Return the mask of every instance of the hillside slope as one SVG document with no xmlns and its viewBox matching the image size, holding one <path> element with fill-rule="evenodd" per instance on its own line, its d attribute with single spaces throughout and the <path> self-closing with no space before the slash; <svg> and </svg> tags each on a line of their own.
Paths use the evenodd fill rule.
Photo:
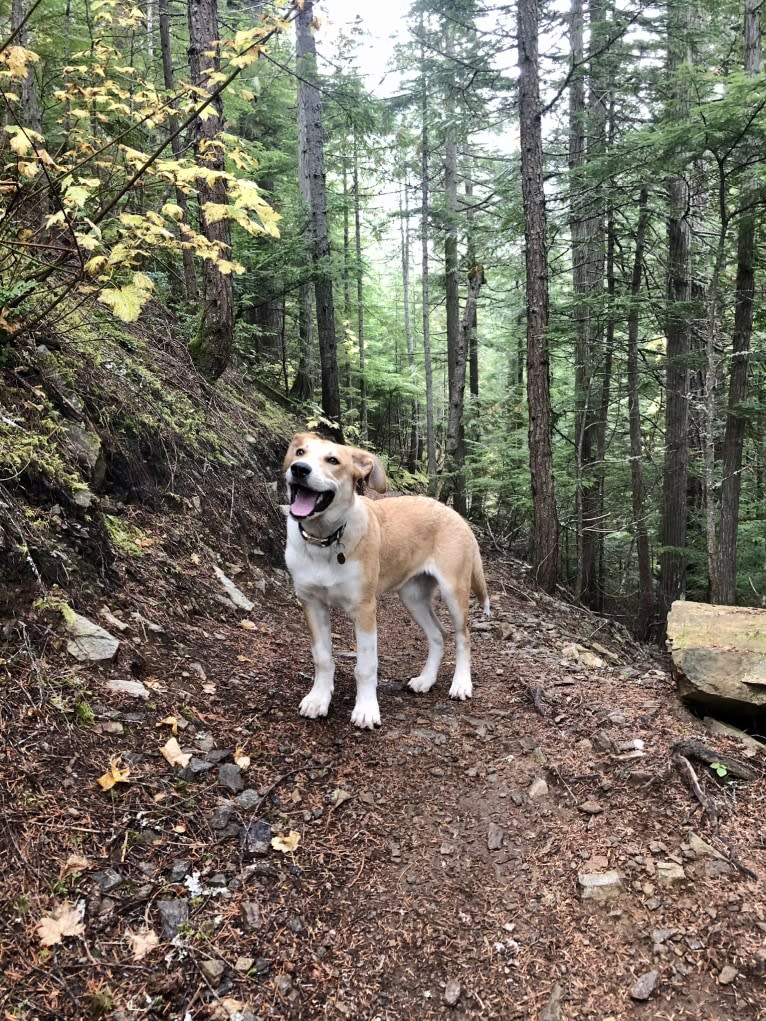
<svg viewBox="0 0 766 1021">
<path fill-rule="evenodd" d="M 402 684 L 420 668 L 424 642 L 395 599 L 384 599 L 380 616 L 382 729 L 364 734 L 351 727 L 354 647 L 348 622 L 334 620 L 339 669 L 335 702 L 327 720 L 305 721 L 296 712 L 310 676 L 309 641 L 280 559 L 284 525 L 274 484 L 290 423 L 233 375 L 214 391 L 198 382 L 177 343 L 121 334 L 100 339 L 96 355 L 79 336 L 3 373 L 3 534 L 0 897 L 5 924 L 0 940 L 0 1010 L 11 1019 L 382 1018 L 695 1019 L 761 1018 L 766 939 L 763 752 L 749 758 L 735 739 L 712 733 L 680 706 L 664 661 L 606 621 L 535 592 L 520 565 L 491 550 L 485 555 L 495 617 L 474 624 L 475 698 L 469 703 L 450 703 L 443 678 L 428 696 L 414 697 Z M 64 606 L 106 627 L 120 642 L 115 658 L 97 665 L 71 656 Z M 746 764 L 749 781 L 703 767 L 693 758 L 696 738 Z M 248 610 L 228 600 L 220 571 L 253 603 Z M 686 762 L 694 770 L 704 805 L 688 786 Z"/>
</svg>

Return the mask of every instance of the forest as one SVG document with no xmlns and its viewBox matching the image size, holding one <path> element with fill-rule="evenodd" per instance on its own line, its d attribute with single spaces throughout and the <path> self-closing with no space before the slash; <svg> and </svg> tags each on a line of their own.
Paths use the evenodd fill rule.
<svg viewBox="0 0 766 1021">
<path fill-rule="evenodd" d="M 761 4 L 700 0 L 483 3 L 478 0 L 415 0 L 399 24 L 386 71 L 369 71 L 376 40 L 365 27 L 364 10 L 344 21 L 331 3 L 194 0 L 5 0 L 0 69 L 3 102 L 0 205 L 0 366 L 16 378 L 41 344 L 55 351 L 84 329 L 110 330 L 109 321 L 153 329 L 170 316 L 201 377 L 213 385 L 236 369 L 257 390 L 313 426 L 381 453 L 394 486 L 448 500 L 496 545 L 526 560 L 543 590 L 567 589 L 582 606 L 623 619 L 638 638 L 662 638 L 666 613 L 675 598 L 759 606 L 766 600 L 766 350 L 761 310 L 766 82 L 761 66 Z M 18 421 L 0 416 L 0 456 L 16 479 Z"/>
</svg>

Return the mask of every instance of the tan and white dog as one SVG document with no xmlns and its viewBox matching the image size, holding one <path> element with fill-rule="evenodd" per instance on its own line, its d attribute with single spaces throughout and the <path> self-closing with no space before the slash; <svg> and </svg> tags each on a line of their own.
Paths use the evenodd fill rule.
<svg viewBox="0 0 766 1021">
<path fill-rule="evenodd" d="M 286 562 L 310 629 L 314 667 L 314 685 L 299 705 L 302 716 L 314 718 L 327 715 L 334 688 L 334 665 L 331 642 L 330 609 L 338 606 L 354 620 L 356 641 L 356 702 L 351 718 L 356 727 L 371 728 L 381 724 L 376 691 L 378 667 L 376 605 L 378 593 L 396 590 L 406 608 L 428 637 L 428 656 L 422 672 L 408 681 L 409 689 L 420 694 L 434 686 L 444 650 L 444 632 L 433 611 L 433 597 L 437 586 L 453 620 L 456 644 L 455 667 L 449 696 L 460 701 L 472 696 L 468 611 L 470 592 L 474 591 L 488 616 L 491 609 L 478 545 L 468 525 L 456 512 L 433 499 L 411 495 L 375 501 L 357 494 L 366 485 L 380 493 L 386 490 L 386 475 L 378 457 L 366 451 L 326 440 L 311 432 L 294 436 L 283 463 L 290 501 L 287 532 Z"/>
</svg>

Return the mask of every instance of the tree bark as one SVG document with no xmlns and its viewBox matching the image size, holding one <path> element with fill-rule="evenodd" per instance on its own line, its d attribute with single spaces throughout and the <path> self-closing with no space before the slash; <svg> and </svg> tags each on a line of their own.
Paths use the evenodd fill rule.
<svg viewBox="0 0 766 1021">
<path fill-rule="evenodd" d="M 737 549 L 741 479 L 746 422 L 739 408 L 747 396 L 749 355 L 753 324 L 756 252 L 756 219 L 757 181 L 751 180 L 743 190 L 743 211 L 738 225 L 734 323 L 725 432 L 723 443 L 719 530 L 718 602 L 728 604 L 736 603 Z M 748 75 L 755 76 L 761 71 L 761 0 L 746 0 L 744 30 L 744 66 Z"/>
<path fill-rule="evenodd" d="M 446 466 L 452 483 L 453 505 L 457 511 L 465 515 L 465 506 L 460 507 L 455 499 L 460 492 L 465 497 L 464 461 L 461 455 L 461 438 L 463 419 L 464 396 L 468 361 L 468 352 L 472 327 L 476 314 L 477 299 L 482 285 L 485 281 L 483 267 L 477 264 L 473 266 L 468 276 L 469 286 L 455 352 L 452 383 L 449 400 L 446 439 Z"/>
<path fill-rule="evenodd" d="M 298 111 L 301 177 L 307 184 L 309 211 L 309 234 L 319 350 L 323 414 L 334 424 L 333 432 L 339 439 L 342 435 L 337 345 L 327 208 L 321 96 L 316 84 L 316 48 L 312 28 L 314 19 L 313 0 L 306 0 L 296 15 L 296 48 L 299 79 L 298 94 Z"/>
<path fill-rule="evenodd" d="M 196 336 L 190 346 L 191 355 L 199 371 L 210 379 L 216 380 L 228 366 L 232 352 L 234 320 L 232 277 L 230 273 L 224 273 L 209 260 L 203 266 L 202 312 Z M 217 41 L 219 37 L 217 0 L 188 0 L 189 56 L 191 79 L 195 87 L 205 94 L 212 91 L 209 74 L 217 72 L 220 66 Z M 197 161 L 208 170 L 224 171 L 224 153 L 219 138 L 223 124 L 223 107 L 219 95 L 207 109 L 205 117 L 195 121 L 195 148 Z M 227 201 L 227 189 L 222 179 L 211 183 L 201 178 L 198 182 L 201 230 L 205 237 L 216 246 L 222 256 L 228 258 L 231 252 L 231 234 L 229 222 L 225 219 L 208 224 L 204 212 L 204 204 L 209 203 L 225 205 Z"/>
<path fill-rule="evenodd" d="M 411 380 L 414 380 L 415 350 L 411 316 L 410 279 L 410 233 L 407 177 L 405 171 L 400 208 L 401 256 L 402 270 L 403 314 L 408 367 Z M 419 453 L 419 402 L 413 397 L 410 409 L 410 422 L 407 467 L 410 472 L 416 472 Z"/>
<path fill-rule="evenodd" d="M 639 319 L 639 301 L 643 268 L 644 250 L 648 216 L 648 194 L 646 188 L 642 188 L 639 198 L 639 214 L 636 232 L 635 253 L 630 287 L 631 301 L 628 324 L 627 374 L 633 529 L 636 546 L 639 588 L 638 605 L 634 630 L 636 637 L 640 640 L 647 639 L 654 610 L 654 595 L 649 542 L 645 506 L 645 489 L 642 464 L 643 460 L 638 359 Z"/>
<path fill-rule="evenodd" d="M 660 529 L 661 542 L 660 567 L 661 612 L 665 619 L 673 601 L 684 596 L 686 587 L 687 494 L 689 407 L 688 399 L 691 302 L 691 231 L 688 216 L 689 197 L 687 181 L 681 176 L 668 180 L 668 247 L 667 300 L 665 322 L 666 346 L 666 379 L 665 448 Z M 688 45 L 689 7 L 683 0 L 668 0 L 668 74 L 671 80 L 683 63 L 691 58 Z M 683 121 L 687 103 L 684 85 L 676 85 L 673 115 L 675 120 Z"/>
<path fill-rule="evenodd" d="M 547 338 L 548 316 L 547 220 L 543 184 L 543 160 L 538 68 L 538 6 L 535 0 L 518 0 L 519 105 L 522 193 L 524 210 L 527 314 L 527 374 L 529 455 L 533 508 L 532 565 L 539 584 L 547 592 L 554 591 L 557 579 L 559 531 L 552 464 L 549 359 Z"/>
<path fill-rule="evenodd" d="M 436 494 L 437 480 L 434 410 L 433 377 L 430 337 L 430 274 L 428 244 L 430 221 L 429 166 L 430 158 L 428 120 L 430 114 L 428 98 L 428 86 L 425 69 L 425 47 L 421 44 L 421 114 L 422 118 L 421 137 L 421 235 L 422 257 L 422 302 L 424 369 L 426 392 L 426 437 L 428 492 L 432 497 Z M 423 38 L 423 24 L 421 16 L 420 33 Z"/>
<path fill-rule="evenodd" d="M 164 85 L 167 92 L 171 95 L 175 90 L 169 23 L 169 0 L 159 0 L 159 25 Z M 182 254 L 184 287 L 184 297 L 188 302 L 197 301 L 198 293 L 194 258 L 191 252 L 184 247 Z M 178 127 L 178 117 L 174 110 L 169 114 L 169 126 L 171 133 L 171 150 L 175 161 L 181 158 L 181 140 L 176 134 Z M 183 212 L 184 222 L 189 223 L 189 212 L 187 198 L 182 189 L 176 187 L 176 202 Z"/>
<path fill-rule="evenodd" d="M 362 442 L 366 441 L 368 436 L 368 413 L 366 367 L 364 302 L 364 271 L 362 254 L 361 203 L 358 147 L 355 133 L 353 155 L 354 226 L 355 240 L 356 281 L 357 323 L 357 336 L 359 347 L 359 389 L 360 411 L 360 431 Z"/>
</svg>

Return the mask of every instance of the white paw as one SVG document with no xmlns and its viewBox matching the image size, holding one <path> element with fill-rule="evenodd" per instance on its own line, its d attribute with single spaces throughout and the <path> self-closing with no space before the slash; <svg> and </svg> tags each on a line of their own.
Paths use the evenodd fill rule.
<svg viewBox="0 0 766 1021">
<path fill-rule="evenodd" d="M 433 686 L 437 678 L 422 674 L 417 677 L 410 679 L 407 686 L 410 690 L 416 693 L 427 693 Z"/>
<path fill-rule="evenodd" d="M 449 698 L 463 701 L 472 697 L 472 683 L 470 679 L 466 680 L 462 680 L 454 678 L 449 691 Z"/>
<path fill-rule="evenodd" d="M 300 704 L 299 711 L 302 716 L 310 718 L 314 718 L 323 717 L 327 715 L 331 699 L 332 693 L 316 692 L 312 690 L 303 699 Z"/>
<path fill-rule="evenodd" d="M 374 729 L 374 727 L 381 725 L 381 720 L 380 713 L 377 701 L 369 701 L 356 704 L 352 713 L 351 718 L 352 723 L 358 727 L 364 729 Z"/>
</svg>

